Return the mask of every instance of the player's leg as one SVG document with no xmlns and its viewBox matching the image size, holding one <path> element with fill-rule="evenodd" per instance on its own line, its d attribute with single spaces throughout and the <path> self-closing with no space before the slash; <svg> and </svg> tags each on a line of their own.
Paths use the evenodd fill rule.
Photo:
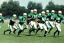
<svg viewBox="0 0 64 43">
<path fill-rule="evenodd" d="M 50 34 L 51 31 L 54 27 L 54 22 L 50 21 L 49 24 L 51 27 L 48 33 Z"/>
<path fill-rule="evenodd" d="M 13 32 L 12 27 L 13 26 L 9 25 L 9 29 L 8 29 L 4 31 L 4 36 L 5 34 L 5 32 L 9 31 L 9 35 L 11 32 L 12 30 Z"/>
<path fill-rule="evenodd" d="M 50 24 L 49 26 L 49 21 L 44 22 L 46 23 L 47 29 L 51 28 Z"/>
<path fill-rule="evenodd" d="M 9 27 L 10 29 L 9 33 L 10 35 L 12 31 L 13 33 L 13 26 L 10 25 Z"/>
<path fill-rule="evenodd" d="M 18 24 L 20 25 L 19 26 L 20 30 L 18 31 L 18 35 L 19 37 L 22 31 L 23 33 L 23 25 Z"/>
<path fill-rule="evenodd" d="M 43 24 L 43 27 L 45 31 L 44 33 L 44 37 L 46 37 L 47 32 L 47 28 L 45 24 Z"/>
<path fill-rule="evenodd" d="M 8 29 L 4 31 L 4 36 L 6 32 L 11 30 L 9 29 Z"/>
<path fill-rule="evenodd" d="M 61 29 L 61 25 L 59 23 L 57 27 L 58 29 L 58 36 L 60 36 Z"/>
<path fill-rule="evenodd" d="M 36 31 L 36 35 L 40 29 L 39 27 Z"/>
<path fill-rule="evenodd" d="M 31 26 L 33 25 L 30 25 L 29 34 L 30 36 L 32 31 L 35 32 L 35 29 Z"/>
<path fill-rule="evenodd" d="M 34 33 L 36 29 L 37 31 L 37 24 L 38 23 L 34 22 L 33 27 L 33 31 Z"/>
<path fill-rule="evenodd" d="M 28 25 L 30 24 L 24 23 L 24 26 L 23 33 L 25 29 L 28 29 Z"/>
<path fill-rule="evenodd" d="M 16 23 L 13 27 L 14 29 L 13 33 L 15 34 L 17 33 L 15 33 L 18 28 L 18 25 Z"/>
<path fill-rule="evenodd" d="M 61 27 L 59 23 L 56 23 L 56 27 L 57 29 L 54 33 L 54 37 L 57 32 L 58 32 L 58 37 L 61 31 Z"/>
<path fill-rule="evenodd" d="M 54 33 L 54 37 L 55 35 L 58 31 L 57 29 Z"/>
<path fill-rule="evenodd" d="M 31 34 L 31 32 L 34 31 L 33 25 L 34 27 L 34 22 L 32 21 L 28 24 L 30 25 L 29 34 L 30 36 Z"/>
<path fill-rule="evenodd" d="M 39 26 L 37 30 L 36 29 L 36 33 L 37 35 L 38 31 L 43 29 L 42 26 L 42 24 L 40 23 L 38 23 L 38 27 Z"/>
</svg>

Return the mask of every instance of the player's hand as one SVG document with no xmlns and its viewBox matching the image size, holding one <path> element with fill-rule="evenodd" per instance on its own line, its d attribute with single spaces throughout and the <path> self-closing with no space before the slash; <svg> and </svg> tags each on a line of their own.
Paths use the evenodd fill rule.
<svg viewBox="0 0 64 43">
<path fill-rule="evenodd" d="M 31 18 L 28 18 L 29 21 Z"/>
<path fill-rule="evenodd" d="M 39 18 L 38 20 L 37 18 L 36 22 L 40 22 Z"/>
</svg>

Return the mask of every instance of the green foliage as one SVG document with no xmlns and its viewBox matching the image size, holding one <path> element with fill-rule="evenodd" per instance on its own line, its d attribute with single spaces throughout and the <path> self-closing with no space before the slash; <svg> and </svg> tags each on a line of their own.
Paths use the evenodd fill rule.
<svg viewBox="0 0 64 43">
<path fill-rule="evenodd" d="M 51 11 L 51 10 L 55 10 L 55 5 L 51 0 L 46 7 L 45 9 L 47 9 Z"/>
<path fill-rule="evenodd" d="M 36 13 L 39 13 L 43 10 L 47 10 L 47 9 L 50 10 L 51 13 L 51 10 L 55 10 L 57 14 L 58 9 L 59 10 L 62 10 L 60 11 L 64 12 L 64 5 L 55 5 L 53 1 L 50 1 L 46 7 L 45 8 L 45 9 L 43 9 L 43 7 L 41 3 L 38 3 L 31 1 L 30 0 L 27 6 L 27 10 L 25 7 L 26 6 L 20 6 L 18 1 L 9 0 L 9 2 L 3 2 L 2 6 L 1 4 L 0 12 L 4 13 L 2 14 L 6 16 L 8 16 L 6 15 L 10 16 L 14 14 L 17 14 L 18 16 L 23 14 L 24 12 L 29 13 L 31 9 L 37 9 L 39 11 Z M 64 13 L 63 13 L 63 14 L 64 14 Z"/>
<path fill-rule="evenodd" d="M 24 6 L 20 6 L 18 1 L 9 0 L 9 2 L 3 2 L 3 4 L 1 6 L 2 13 L 5 15 L 14 15 L 12 14 L 22 15 L 23 13 L 24 11 L 25 13 L 26 8 Z"/>
<path fill-rule="evenodd" d="M 38 11 L 38 13 L 42 11 L 42 4 L 40 3 L 38 3 L 30 1 L 29 2 L 27 6 L 29 13 L 31 9 L 37 9 Z"/>
<path fill-rule="evenodd" d="M 56 12 L 56 13 L 60 10 L 63 12 L 64 12 L 64 5 L 55 5 L 54 2 L 50 1 L 46 7 L 45 10 L 47 9 L 51 11 L 51 10 L 55 10 Z M 64 14 L 64 13 L 63 13 L 63 14 Z"/>
</svg>

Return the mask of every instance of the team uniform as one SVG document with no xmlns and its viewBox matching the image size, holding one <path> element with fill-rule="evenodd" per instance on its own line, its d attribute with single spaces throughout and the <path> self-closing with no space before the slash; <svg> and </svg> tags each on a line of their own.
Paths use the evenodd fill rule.
<svg viewBox="0 0 64 43">
<path fill-rule="evenodd" d="M 57 29 L 54 33 L 54 37 L 57 32 L 58 32 L 58 37 L 59 35 L 59 34 L 61 31 L 61 23 L 64 18 L 62 14 L 61 16 L 57 15 L 55 19 L 56 19 L 56 24 L 55 25 Z"/>
<path fill-rule="evenodd" d="M 28 24 L 31 22 L 34 14 L 33 13 L 29 13 L 27 17 L 28 18 L 27 21 Z"/>
<path fill-rule="evenodd" d="M 47 15 L 46 13 L 47 18 L 45 24 L 46 22 L 47 29 L 51 28 L 49 23 L 49 19 L 48 16 L 52 13 L 48 13 Z"/>
<path fill-rule="evenodd" d="M 8 28 L 10 28 L 4 31 L 4 36 L 5 34 L 5 32 L 9 31 L 9 35 L 12 31 L 15 35 L 15 31 L 16 31 L 18 27 L 17 28 L 17 24 L 15 24 L 16 22 L 15 21 L 16 19 L 12 17 L 11 16 L 10 21 L 8 25 Z M 14 29 L 14 30 L 13 31 L 13 29 Z"/>
<path fill-rule="evenodd" d="M 28 28 L 29 23 L 28 25 L 28 19 L 29 18 L 25 17 L 24 27 L 23 32 L 25 29 L 29 29 Z"/>
<path fill-rule="evenodd" d="M 44 37 L 46 37 L 47 30 L 46 21 L 47 16 L 45 14 L 44 16 L 40 16 L 37 18 L 41 21 L 38 22 L 39 28 L 41 30 L 45 29 L 43 30 L 45 30 Z M 38 31 L 37 29 L 36 33 Z"/>
<path fill-rule="evenodd" d="M 20 30 L 18 32 L 18 37 L 22 31 L 23 33 L 24 28 L 23 25 L 26 21 L 26 18 L 23 16 L 19 16 L 19 22 L 18 26 Z"/>
<path fill-rule="evenodd" d="M 4 23 L 4 17 L 0 17 L 0 23 Z"/>
<path fill-rule="evenodd" d="M 56 18 L 57 14 L 49 14 L 47 17 L 49 20 L 50 29 L 48 33 L 50 33 L 50 32 L 55 26 L 55 21 L 54 23 L 55 19 L 55 16 Z"/>
<path fill-rule="evenodd" d="M 0 24 L 3 23 L 4 23 L 4 17 L 0 17 Z M 1 29 L 1 25 L 0 27 Z"/>
<path fill-rule="evenodd" d="M 37 29 L 37 25 L 36 20 L 39 15 L 40 14 L 32 14 L 30 24 L 29 22 L 30 26 L 29 35 L 31 35 L 31 32 Z"/>
</svg>

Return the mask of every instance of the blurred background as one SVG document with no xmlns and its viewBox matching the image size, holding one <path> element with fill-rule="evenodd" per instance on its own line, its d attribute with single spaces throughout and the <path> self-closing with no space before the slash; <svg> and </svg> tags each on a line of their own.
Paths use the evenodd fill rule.
<svg viewBox="0 0 64 43">
<path fill-rule="evenodd" d="M 4 17 L 5 16 L 7 18 L 8 18 L 14 14 L 16 14 L 18 16 L 23 14 L 24 12 L 29 13 L 31 9 L 37 9 L 38 10 L 38 14 L 39 13 L 44 10 L 44 11 L 48 9 L 48 11 L 49 9 L 51 13 L 51 10 L 55 10 L 57 14 L 58 9 L 59 11 L 60 9 L 63 13 L 64 15 L 64 1 L 62 0 L 0 0 L 0 13 L 2 13 Z"/>
</svg>

